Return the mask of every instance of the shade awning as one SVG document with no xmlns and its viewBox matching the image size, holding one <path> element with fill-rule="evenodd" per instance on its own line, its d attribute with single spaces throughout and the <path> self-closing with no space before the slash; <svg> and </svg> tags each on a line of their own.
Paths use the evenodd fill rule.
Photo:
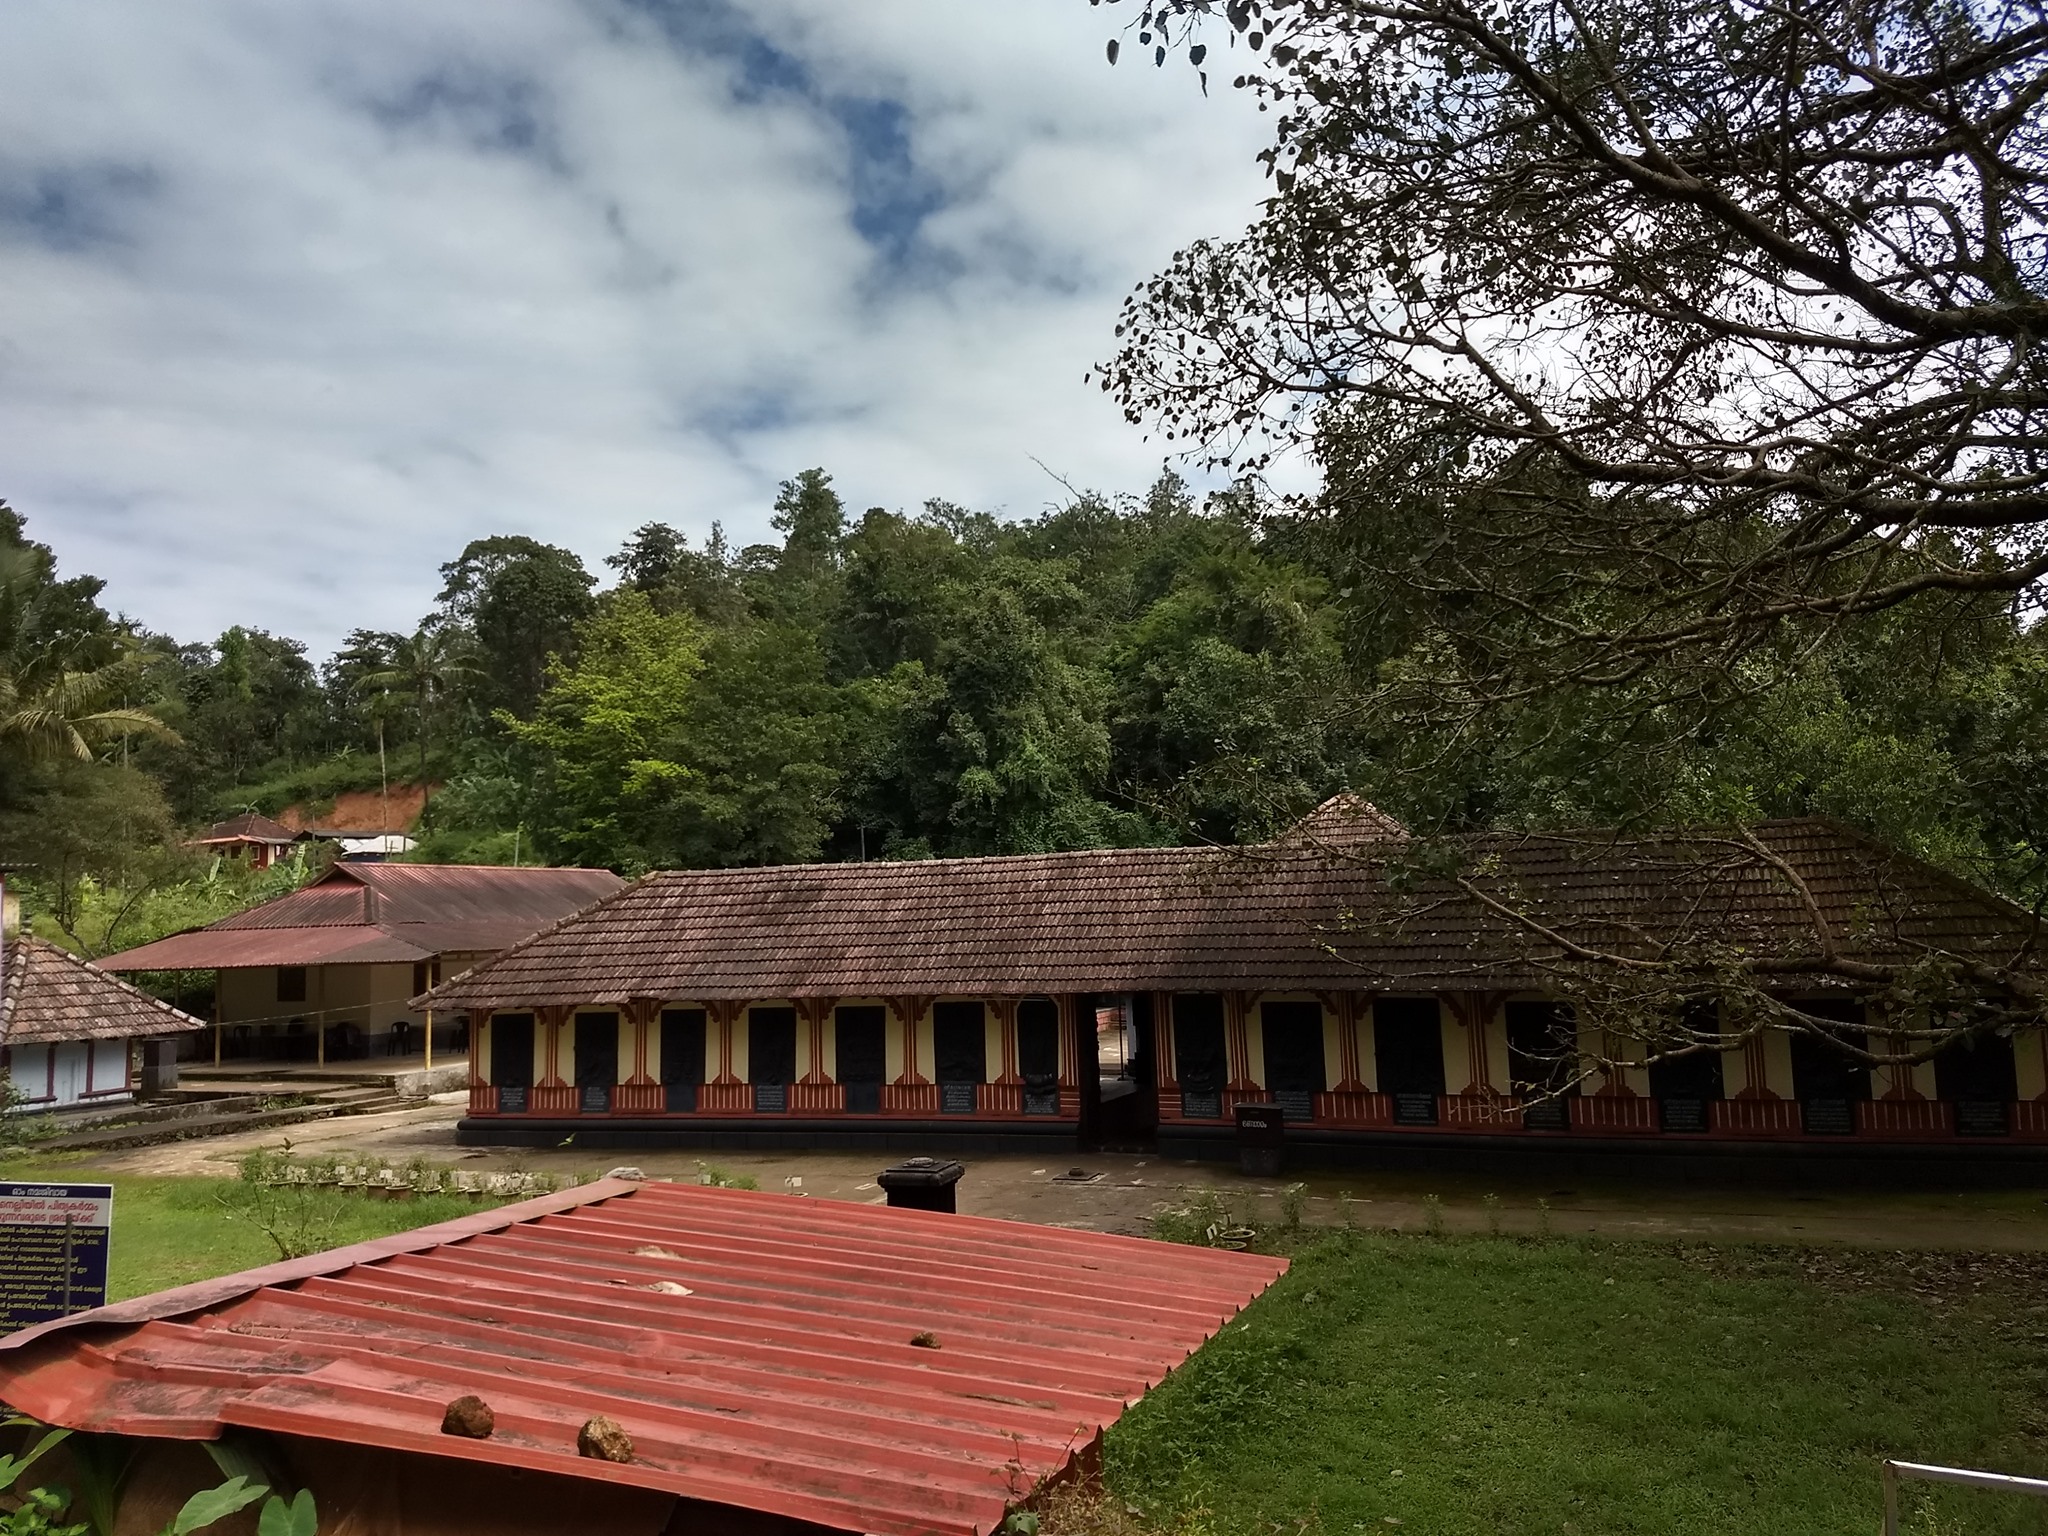
<svg viewBox="0 0 2048 1536">
<path fill-rule="evenodd" d="M 175 935 L 97 961 L 100 969 L 121 972 L 311 966 L 333 964 L 409 963 L 429 959 L 435 952 L 367 926 L 339 925 L 327 927 L 224 929 L 203 929 Z"/>
</svg>

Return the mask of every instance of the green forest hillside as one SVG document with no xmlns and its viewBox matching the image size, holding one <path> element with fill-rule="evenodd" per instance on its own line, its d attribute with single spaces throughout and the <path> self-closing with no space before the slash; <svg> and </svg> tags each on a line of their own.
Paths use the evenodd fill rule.
<svg viewBox="0 0 2048 1536">
<path fill-rule="evenodd" d="M 43 930 L 95 953 L 217 915 L 306 875 L 308 864 L 246 878 L 179 849 L 188 830 L 245 809 L 274 812 L 388 784 L 433 784 L 417 858 L 579 863 L 620 869 L 934 856 L 1261 838 L 1339 788 L 1355 789 L 1418 828 L 1717 821 L 1824 812 L 2031 899 L 2047 801 L 2048 673 L 2039 637 L 2010 606 L 1897 608 L 1820 643 L 1794 635 L 1717 691 L 1574 687 L 1493 701 L 1480 716 L 1433 708 L 1431 683 L 1454 643 L 1426 612 L 1390 622 L 1387 592 L 1363 558 L 1313 515 L 1259 516 L 1234 494 L 1199 505 L 1170 473 L 1141 496 L 1082 496 L 1035 519 L 1012 521 L 934 501 L 918 512 L 848 511 L 828 474 L 811 469 L 785 482 L 772 510 L 779 542 L 733 549 L 717 528 L 701 546 L 661 523 L 642 527 L 594 573 L 567 550 L 518 535 L 476 540 L 440 567 L 440 597 L 409 635 L 360 631 L 320 662 L 296 639 L 238 626 L 208 641 L 137 632 L 111 615 L 99 580 L 60 573 L 20 513 L 0 514 L 0 859 L 33 864 L 24 885 Z"/>
</svg>

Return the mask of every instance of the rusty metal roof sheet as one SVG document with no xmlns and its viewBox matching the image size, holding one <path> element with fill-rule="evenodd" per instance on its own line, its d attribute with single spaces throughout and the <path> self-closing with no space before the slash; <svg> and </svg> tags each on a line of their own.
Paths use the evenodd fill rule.
<svg viewBox="0 0 2048 1536">
<path fill-rule="evenodd" d="M 15 1409 L 76 1429 L 209 1440 L 232 1426 L 612 1480 L 856 1533 L 987 1533 L 1037 1480 L 1061 1472 L 1126 1407 L 1284 1272 L 1285 1261 L 1016 1223 L 685 1185 L 607 1181 L 568 1193 L 87 1313 L 0 1341 L 0 1397 Z M 618 1421 L 635 1445 L 627 1465 L 578 1458 L 577 1429 L 598 1413 Z M 497 1417 L 488 1441 L 442 1434 L 443 1407 L 466 1393 L 483 1397 Z"/>
<path fill-rule="evenodd" d="M 0 1043 L 11 1045 L 92 1039 L 121 1039 L 187 1032 L 204 1028 L 203 1022 L 155 998 L 57 946 L 32 938 L 8 939 L 0 976 Z"/>
<path fill-rule="evenodd" d="M 209 827 L 207 831 L 189 840 L 192 845 L 238 842 L 254 842 L 275 845 L 288 845 L 296 841 L 298 833 L 274 820 L 257 812 L 247 812 Z"/>
<path fill-rule="evenodd" d="M 619 890 L 625 882 L 608 870 L 473 866 L 341 863 L 301 889 L 197 930 L 126 951 L 100 962 L 108 969 L 128 971 L 411 961 L 449 952 L 497 952 Z"/>
<path fill-rule="evenodd" d="M 410 963 L 430 958 L 437 951 L 389 934 L 377 928 L 318 926 L 225 931 L 213 927 L 170 936 L 106 958 L 99 963 L 107 970 L 128 972 L 310 966 L 332 964 Z"/>
<path fill-rule="evenodd" d="M 1425 990 L 1546 985 L 1564 941 L 1636 954 L 1705 940 L 1792 965 L 1817 955 L 1813 913 L 1823 916 L 1841 953 L 1859 958 L 1919 957 L 1930 945 L 1996 962 L 2039 963 L 2040 925 L 2012 904 L 1825 821 L 1780 821 L 1743 835 L 1696 832 L 1632 836 L 1600 831 L 1414 840 L 1389 832 L 1336 848 L 1320 833 L 1249 850 L 1139 849 L 965 859 L 671 872 L 650 877 L 435 989 L 434 1007 L 471 1009 L 615 1003 L 635 998 L 706 999 L 912 994 L 1011 995 L 1068 992 L 1328 986 Z"/>
</svg>

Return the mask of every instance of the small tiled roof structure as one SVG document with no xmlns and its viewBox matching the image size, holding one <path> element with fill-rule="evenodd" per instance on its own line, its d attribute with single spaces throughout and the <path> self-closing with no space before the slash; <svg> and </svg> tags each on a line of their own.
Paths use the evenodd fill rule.
<svg viewBox="0 0 2048 1536">
<path fill-rule="evenodd" d="M 1350 851 L 1408 837 L 1408 831 L 1401 823 L 1361 797 L 1350 793 L 1341 793 L 1326 800 L 1275 840 L 1277 844 Z"/>
<path fill-rule="evenodd" d="M 29 937 L 10 937 L 0 958 L 0 1045 L 10 1046 L 85 1040 L 151 1037 L 202 1030 L 204 1023 L 53 944 Z"/>
<path fill-rule="evenodd" d="M 275 846 L 289 846 L 297 840 L 298 834 L 276 821 L 259 813 L 248 812 L 213 825 L 204 833 L 187 841 L 190 846 L 205 846 L 242 843 L 257 843 Z"/>
<path fill-rule="evenodd" d="M 1782 820 L 1741 832 L 1492 834 L 1440 839 L 1376 836 L 1342 849 L 1293 837 L 1250 849 L 1124 849 L 1041 855 L 657 873 L 434 990 L 434 1007 L 471 1010 L 621 1003 L 636 999 L 744 999 L 894 995 L 1020 996 L 1051 993 L 1335 987 L 1416 992 L 1541 987 L 1573 944 L 1645 956 L 1687 939 L 1713 941 L 1783 969 L 1819 952 L 1816 915 L 1840 954 L 1898 963 L 1935 948 L 1997 966 L 2039 966 L 2042 936 L 2032 915 L 1963 881 L 1823 820 Z"/>
<path fill-rule="evenodd" d="M 442 953 L 494 953 L 618 891 L 625 882 L 609 870 L 381 863 L 339 863 L 301 889 L 210 925 L 108 957 L 100 963 L 109 970 L 132 971 L 417 961 Z"/>
<path fill-rule="evenodd" d="M 502 1209 L 81 1314 L 0 1340 L 0 1398 L 16 1410 L 74 1430 L 210 1441 L 229 1428 L 615 1484 L 697 1501 L 692 1529 L 789 1529 L 710 1519 L 702 1506 L 887 1536 L 986 1536 L 1036 1483 L 1098 1453 L 1102 1429 L 1285 1272 L 1285 1260 L 989 1219 L 698 1186 L 609 1180 Z M 625 1463 L 578 1456 L 579 1427 L 602 1414 L 632 1441 Z M 496 1423 L 486 1439 L 443 1432 L 444 1407 L 470 1394 L 487 1403 Z"/>
</svg>

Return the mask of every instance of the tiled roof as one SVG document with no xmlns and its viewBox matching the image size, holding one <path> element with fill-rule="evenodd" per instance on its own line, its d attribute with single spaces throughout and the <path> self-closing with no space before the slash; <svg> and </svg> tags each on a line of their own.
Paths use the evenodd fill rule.
<svg viewBox="0 0 2048 1536">
<path fill-rule="evenodd" d="M 1814 931 L 1793 874 L 1810 890 L 1844 954 L 1899 960 L 1930 944 L 1998 963 L 2035 952 L 2033 919 L 2008 903 L 1824 821 L 1781 821 L 1754 829 L 1760 853 L 1732 833 L 1626 838 L 1610 833 L 1499 834 L 1444 840 L 1381 838 L 1345 851 L 1287 841 L 1246 850 L 1138 849 L 938 861 L 837 864 L 655 874 L 435 990 L 435 1007 L 476 1008 L 683 999 L 1338 987 L 1444 990 L 1541 985 L 1562 945 L 1543 940 L 1502 905 L 1569 941 L 1645 954 L 1678 938 L 1744 945 L 1751 956 L 1811 956 Z"/>
<path fill-rule="evenodd" d="M 1285 1271 L 1283 1260 L 993 1220 L 715 1188 L 611 1182 L 82 1314 L 0 1342 L 0 1396 L 13 1408 L 72 1429 L 210 1441 L 228 1426 L 627 1484 L 839 1531 L 911 1536 L 987 1536 L 1040 1478 L 1060 1471 L 1141 1395 Z M 633 1443 L 624 1464 L 579 1457 L 578 1428 L 597 1414 L 614 1419 Z M 496 1422 L 485 1440 L 443 1433 L 443 1408 L 465 1394 L 483 1398 Z"/>
<path fill-rule="evenodd" d="M 1403 825 L 1361 797 L 1347 792 L 1330 797 L 1275 841 L 1280 844 L 1350 851 L 1409 836 Z"/>
<path fill-rule="evenodd" d="M 108 957 L 104 966 L 127 971 L 407 961 L 447 952 L 496 952 L 622 888 L 624 881 L 608 870 L 342 862 L 299 890 L 199 929 Z"/>
<path fill-rule="evenodd" d="M 4 978 L 0 978 L 0 1044 L 13 1045 L 94 1039 L 115 1039 L 168 1034 L 203 1029 L 203 1022 L 168 1005 L 57 946 L 33 938 L 19 937 L 5 941 Z"/>
</svg>

